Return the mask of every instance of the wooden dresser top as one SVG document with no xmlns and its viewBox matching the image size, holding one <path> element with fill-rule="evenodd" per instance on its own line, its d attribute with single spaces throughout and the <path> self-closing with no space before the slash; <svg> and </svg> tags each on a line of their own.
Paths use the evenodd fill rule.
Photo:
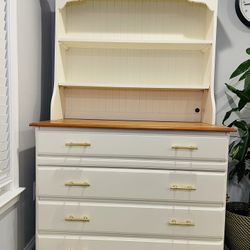
<svg viewBox="0 0 250 250">
<path fill-rule="evenodd" d="M 46 127 L 69 128 L 93 128 L 116 129 L 124 129 L 147 130 L 155 130 L 178 131 L 192 131 L 213 132 L 224 132 L 228 133 L 237 131 L 233 128 L 230 128 L 222 126 L 219 126 L 202 123 L 194 123 L 172 122 L 165 122 L 143 121 L 123 121 L 101 120 L 83 120 L 67 119 L 63 119 L 65 120 L 48 121 L 34 122 L 30 124 L 30 126 L 39 127 Z"/>
</svg>

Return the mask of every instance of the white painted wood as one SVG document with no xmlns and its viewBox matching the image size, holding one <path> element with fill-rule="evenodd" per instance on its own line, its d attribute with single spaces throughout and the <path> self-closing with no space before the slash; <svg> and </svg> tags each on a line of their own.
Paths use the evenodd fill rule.
<svg viewBox="0 0 250 250">
<path fill-rule="evenodd" d="M 202 52 L 208 49 L 212 46 L 212 41 L 207 40 L 187 39 L 173 41 L 156 39 L 151 41 L 139 39 L 135 40 L 131 35 L 131 39 L 127 38 L 126 40 L 122 40 L 118 38 L 113 39 L 107 35 L 107 38 L 99 39 L 93 40 L 95 39 L 84 39 L 83 35 L 79 38 L 75 37 L 69 36 L 60 37 L 58 40 L 59 44 L 66 49 L 73 48 L 109 48 L 138 49 L 157 49 L 161 50 L 165 49 L 170 50 L 197 50 Z"/>
<path fill-rule="evenodd" d="M 119 92 L 122 93 L 127 92 L 125 91 L 129 89 L 134 91 L 132 92 L 138 92 L 138 89 L 139 91 L 141 96 L 144 96 L 145 91 L 142 90 L 147 89 L 147 93 L 150 90 L 158 90 L 165 91 L 169 95 L 172 93 L 177 97 L 175 98 L 179 98 L 178 95 L 182 96 L 184 94 L 179 92 L 181 91 L 176 91 L 173 93 L 173 90 L 182 90 L 186 91 L 185 96 L 192 95 L 192 90 L 207 90 L 208 88 L 207 86 L 195 85 L 190 86 L 180 85 L 174 85 L 170 84 L 166 85 L 158 84 L 134 84 L 131 86 L 126 85 L 128 84 L 121 84 L 101 83 L 97 83 L 69 82 L 59 82 L 59 84 L 58 84 L 60 88 L 64 92 L 68 91 L 68 89 L 66 90 L 62 88 L 71 88 L 70 92 L 78 92 L 81 88 L 83 93 L 87 88 L 88 93 L 91 89 L 93 94 L 94 91 L 92 90 L 98 88 L 102 89 L 102 90 L 101 94 L 105 88 L 105 93 L 111 93 L 113 89 L 114 91 L 115 89 L 118 93 L 117 89 L 119 89 Z M 83 94 L 83 98 L 87 94 Z M 199 106 L 200 106 L 200 102 L 197 102 Z M 201 94 L 203 93 L 200 91 L 200 95 Z"/>
<path fill-rule="evenodd" d="M 228 135 L 224 133 L 133 131 L 119 130 L 38 128 L 36 133 L 37 149 L 37 250 L 53 249 L 58 250 L 98 250 L 102 249 L 117 250 L 161 250 L 165 249 L 178 250 L 223 250 L 226 187 Z M 52 120 L 66 118 L 181 121 L 215 123 L 214 74 L 217 15 L 217 0 L 57 0 L 56 17 L 56 31 L 55 82 L 50 114 Z M 90 222 L 84 224 L 77 222 L 65 222 L 64 218 L 71 215 L 76 216 L 90 216 Z M 167 222 L 171 219 L 194 221 L 195 226 L 170 226 Z M 195 185 L 196 191 L 170 191 L 170 185 Z M 77 182 L 86 181 L 90 183 L 90 187 L 65 187 L 64 183 L 70 181 Z M 89 147 L 66 147 L 65 143 L 90 143 Z M 172 146 L 192 146 L 198 150 L 173 150 Z M 6 111 L 0 103 L 1 121 L 5 121 Z M 6 135 L 0 133 L 0 138 L 5 139 Z M 202 241 L 191 240 L 201 237 Z M 4 87 L 0 85 L 1 90 L 6 91 Z M 199 107 L 200 112 L 194 112 Z"/>
<path fill-rule="evenodd" d="M 8 51 L 7 44 L 8 46 L 7 38 L 7 34 L 8 30 L 7 25 L 8 25 L 7 14 L 7 3 L 5 0 L 1 2 L 0 13 L 0 54 L 1 58 L 0 69 L 0 84 L 2 92 L 0 92 L 0 118 L 1 116 L 0 123 L 0 185 L 3 185 L 2 190 L 0 190 L 1 194 L 5 193 L 2 191 L 4 190 L 8 191 L 9 185 L 3 186 L 10 177 L 10 149 L 9 151 L 10 146 L 9 139 L 10 133 L 9 110 L 9 96 L 8 88 L 9 86 L 7 69 L 8 71 L 8 62 L 9 58 L 8 55 Z"/>
<path fill-rule="evenodd" d="M 143 169 L 154 169 L 177 170 L 205 171 L 224 172 L 228 169 L 228 163 L 226 162 L 196 161 L 171 160 L 155 159 L 133 159 L 122 157 L 124 158 L 99 158 L 87 157 L 51 156 L 37 156 L 37 166 L 58 166 L 81 167 L 92 167 L 115 168 L 120 168 Z"/>
<path fill-rule="evenodd" d="M 11 173 L 13 180 L 12 185 L 12 189 L 19 189 L 19 144 L 19 86 L 18 57 L 18 36 L 17 5 L 17 0 L 11 0 L 13 1 L 8 1 L 7 10 L 9 14 L 8 17 L 8 29 L 10 30 L 8 33 L 8 56 L 9 54 L 8 69 L 9 93 L 11 93 L 9 96 L 9 110 L 10 114 L 9 118 L 10 128 L 10 138 L 9 136 L 10 144 L 10 157 Z"/>
<path fill-rule="evenodd" d="M 104 246 L 108 249 L 140 249 L 144 250 L 148 247 L 161 250 L 171 247 L 177 250 L 189 248 L 194 249 L 223 250 L 226 185 L 227 153 L 228 135 L 223 133 L 168 132 L 121 130 L 39 128 L 36 135 L 37 145 L 37 232 L 38 250 L 51 249 L 90 248 L 94 250 Z M 167 148 L 162 149 L 165 145 L 172 145 L 173 139 L 175 143 L 184 142 L 195 142 L 198 149 L 202 149 L 202 155 L 193 157 L 184 162 L 183 152 L 178 153 L 177 160 L 171 157 Z M 65 151 L 64 146 L 67 142 L 90 143 L 92 147 L 98 141 L 98 147 L 83 150 L 73 147 L 71 152 Z M 193 185 L 197 189 L 191 192 L 177 191 L 170 191 L 169 185 L 173 184 L 182 185 Z M 172 219 L 176 219 L 181 222 L 188 220 L 195 222 L 195 226 L 184 227 L 180 226 L 169 226 L 168 221 Z M 91 222 L 64 222 L 65 217 L 73 215 L 77 217 L 89 216 Z M 80 182 L 85 181 L 91 185 L 85 188 L 73 187 L 65 187 L 65 182 Z M 159 240 L 159 238 L 179 238 L 179 240 Z M 193 238 L 204 239 L 204 242 L 192 241 Z M 87 235 L 101 235 L 89 239 Z M 66 233 L 61 236 L 52 235 L 56 233 Z M 133 241 L 127 239 L 126 236 L 133 236 Z M 160 158 L 167 153 L 168 157 Z M 139 239 L 135 237 L 148 237 Z"/>
<path fill-rule="evenodd" d="M 24 188 L 17 188 L 17 189 L 9 191 L 0 196 L 0 215 L 1 215 L 8 210 L 8 209 L 12 207 L 19 201 L 20 195 L 24 190 Z"/>
<path fill-rule="evenodd" d="M 217 134 L 213 136 L 208 136 L 200 134 L 192 134 L 178 133 L 174 134 L 149 132 L 136 132 L 108 130 L 55 130 L 44 129 L 39 131 L 37 139 L 37 149 L 38 155 L 58 155 L 73 156 L 96 157 L 113 157 L 140 158 L 155 159 L 159 158 L 166 159 L 179 159 L 202 160 L 210 160 L 227 162 L 228 156 L 228 136 Z M 90 147 L 71 147 L 64 145 L 67 143 L 90 143 Z M 197 150 L 178 150 L 171 148 L 174 146 L 190 146 L 197 147 Z"/>
<path fill-rule="evenodd" d="M 174 90 L 171 91 L 157 90 L 150 91 L 146 90 L 118 89 L 78 88 L 64 88 L 63 95 L 64 118 L 91 119 L 102 119 L 125 120 L 149 120 L 174 121 L 180 121 L 199 122 L 202 116 L 201 112 L 195 112 L 196 108 L 202 109 L 201 102 L 203 94 L 202 91 L 196 90 L 186 92 Z"/>
<path fill-rule="evenodd" d="M 113 119 L 182 121 L 215 123 L 215 104 L 213 95 L 217 8 L 217 0 L 89 0 L 81 1 L 73 0 L 61 0 L 57 2 L 56 25 L 56 52 L 55 85 L 51 108 L 51 119 L 55 120 L 69 117 L 74 118 L 82 118 Z M 110 105 L 110 94 L 113 100 L 121 98 L 118 91 L 115 98 L 112 90 L 106 91 L 107 95 L 102 94 L 97 104 L 92 90 L 92 102 L 85 103 L 86 95 L 90 97 L 89 93 L 81 91 L 82 94 L 73 94 L 76 90 L 59 91 L 59 86 L 75 87 L 116 88 L 141 88 L 140 96 L 145 96 L 145 89 L 154 95 L 152 88 L 177 89 L 187 91 L 187 89 L 200 89 L 205 94 L 191 99 L 197 100 L 198 106 L 202 107 L 200 116 L 188 114 L 184 116 L 173 111 L 169 114 L 168 105 L 158 101 L 158 111 L 166 110 L 167 116 L 158 114 L 154 111 L 138 118 L 138 114 L 144 113 L 145 109 L 135 114 L 134 107 L 141 108 L 136 105 L 126 106 L 126 113 L 123 109 L 117 114 L 113 113 L 118 104 Z M 178 103 L 182 94 L 170 91 L 163 99 L 168 102 L 168 96 L 176 97 L 177 101 L 172 103 L 174 107 L 183 108 L 182 103 Z M 78 98 L 72 103 L 64 103 L 64 91 L 69 98 Z M 76 109 L 81 106 L 89 107 L 88 112 L 78 113 Z M 109 106 L 105 112 L 95 110 L 98 104 L 104 107 Z M 188 92 L 182 99 L 192 107 Z M 75 110 L 69 114 L 68 109 Z M 162 100 L 160 96 L 155 97 Z"/>
<path fill-rule="evenodd" d="M 203 107 L 204 106 L 205 107 L 202 119 L 202 122 L 215 124 L 216 120 L 216 107 L 214 95 L 214 82 L 215 70 L 216 50 L 216 44 L 217 24 L 217 23 L 218 1 L 209 0 L 207 0 L 211 2 L 210 4 L 214 5 L 215 10 L 213 14 L 209 13 L 207 18 L 211 20 L 211 16 L 213 21 L 207 22 L 208 24 L 207 36 L 210 37 L 214 37 L 214 41 L 212 50 L 210 52 L 210 59 L 209 59 L 211 63 L 208 67 L 206 74 L 211 80 L 210 81 L 210 86 L 209 90 L 204 91 Z M 210 78 L 209 76 L 210 73 Z"/>
<path fill-rule="evenodd" d="M 158 36 L 158 37 L 163 39 L 166 37 L 171 39 L 176 38 L 181 39 L 187 37 L 202 39 L 205 33 L 206 21 L 205 17 L 207 12 L 210 11 L 205 5 L 199 4 L 192 4 L 185 0 L 175 0 L 174 2 L 170 0 L 156 0 L 152 1 L 148 0 L 86 0 L 80 4 L 74 4 L 67 6 L 66 11 L 67 15 L 64 24 L 66 28 L 66 32 L 70 34 L 90 34 L 99 34 L 100 37 L 105 37 L 105 34 L 113 34 L 118 37 L 131 35 L 141 37 L 145 36 L 145 38 L 150 39 Z"/>
<path fill-rule="evenodd" d="M 57 6 L 59 9 L 63 9 L 68 3 L 80 2 L 84 0 L 57 0 Z"/>
<path fill-rule="evenodd" d="M 214 241 L 216 242 L 208 241 L 180 240 L 168 239 L 157 239 L 135 238 L 95 237 L 88 237 L 76 236 L 62 235 L 64 236 L 56 235 L 41 235 L 39 234 L 37 238 L 37 250 L 46 250 L 50 249 L 57 250 L 67 250 L 71 249 L 78 250 L 86 249 L 93 250 L 118 250 L 116 249 L 123 250 L 167 250 L 165 249 L 174 250 L 185 250 L 189 249 L 196 250 L 221 250 L 223 245 L 223 241 Z"/>
<path fill-rule="evenodd" d="M 19 187 L 18 150 L 19 145 L 18 140 L 19 136 L 18 119 L 18 84 L 17 80 L 18 78 L 17 55 L 18 57 L 17 48 L 17 1 L 13 0 L 14 1 L 2 1 L 0 8 L 0 54 L 1 58 L 0 73 L 0 214 L 3 214 L 7 210 L 16 204 L 23 189 Z"/>
<path fill-rule="evenodd" d="M 66 82 L 81 82 L 91 84 L 111 84 L 114 86 L 121 84 L 133 87 L 133 84 L 151 85 L 153 84 L 160 85 L 164 88 L 168 88 L 168 85 L 179 86 L 186 88 L 194 86 L 204 87 L 208 87 L 210 83 L 210 79 L 203 79 L 205 72 L 205 68 L 208 63 L 207 61 L 206 54 L 199 51 L 187 50 L 177 50 L 137 49 L 129 50 L 131 49 L 87 48 L 80 49 L 76 48 L 71 48 L 66 51 L 64 60 L 67 62 L 64 67 Z"/>
<path fill-rule="evenodd" d="M 210 203 L 218 203 L 225 204 L 226 180 L 226 173 L 195 172 L 193 171 L 175 171 L 118 169 L 110 168 L 111 169 L 93 168 L 65 167 L 49 167 L 38 167 L 38 178 L 37 182 L 38 188 L 38 197 L 50 197 L 90 199 L 107 199 L 155 201 L 162 201 Z M 80 183 L 86 182 L 91 186 L 87 187 L 68 187 L 64 185 L 69 182 Z M 192 191 L 182 190 L 172 190 L 171 185 L 187 186 L 191 186 L 196 189 Z"/>
<path fill-rule="evenodd" d="M 60 202 L 38 201 L 38 232 L 61 232 L 103 234 L 110 234 L 117 235 L 121 234 L 128 235 L 145 235 L 154 237 L 159 236 L 163 237 L 168 236 L 172 236 L 185 238 L 192 237 L 204 237 L 213 239 L 222 239 L 224 232 L 224 208 L 219 208 L 180 206 L 158 206 L 129 204 L 97 203 L 67 202 Z M 173 226 L 168 223 L 174 218 L 179 222 L 190 220 L 195 226 Z M 81 222 L 68 222 L 64 220 L 70 216 L 77 218 L 85 216 L 89 217 L 90 221 L 85 223 Z"/>
<path fill-rule="evenodd" d="M 215 11 L 217 8 L 217 2 L 214 0 L 188 0 L 188 1 L 196 3 L 201 3 L 206 4 L 208 8 L 212 11 Z"/>
</svg>

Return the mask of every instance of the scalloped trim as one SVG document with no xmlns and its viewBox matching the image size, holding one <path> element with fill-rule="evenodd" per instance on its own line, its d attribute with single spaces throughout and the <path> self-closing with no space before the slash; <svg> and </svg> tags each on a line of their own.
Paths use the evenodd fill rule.
<svg viewBox="0 0 250 250">
<path fill-rule="evenodd" d="M 188 0 L 189 2 L 200 3 L 207 5 L 207 6 L 211 11 L 215 11 L 216 10 L 217 2 L 216 0 Z M 63 9 L 65 7 L 67 3 L 74 2 L 80 2 L 84 0 L 58 0 L 58 3 L 57 4 L 59 9 Z"/>
<path fill-rule="evenodd" d="M 188 0 L 189 2 L 200 3 L 207 5 L 207 6 L 211 11 L 215 11 L 216 10 L 217 2 L 216 0 Z"/>
<path fill-rule="evenodd" d="M 58 9 L 63 9 L 68 3 L 75 2 L 80 2 L 84 0 L 57 0 L 57 5 Z"/>
</svg>

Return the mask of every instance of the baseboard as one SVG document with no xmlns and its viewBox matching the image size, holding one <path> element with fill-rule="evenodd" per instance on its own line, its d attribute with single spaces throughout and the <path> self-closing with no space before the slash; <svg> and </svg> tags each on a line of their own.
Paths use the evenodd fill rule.
<svg viewBox="0 0 250 250">
<path fill-rule="evenodd" d="M 35 246 L 35 235 L 26 246 L 23 250 L 32 250 L 36 248 L 34 248 Z"/>
</svg>

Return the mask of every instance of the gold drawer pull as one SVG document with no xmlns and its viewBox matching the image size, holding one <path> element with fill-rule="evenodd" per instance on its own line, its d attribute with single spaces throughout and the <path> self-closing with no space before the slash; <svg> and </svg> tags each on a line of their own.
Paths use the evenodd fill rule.
<svg viewBox="0 0 250 250">
<path fill-rule="evenodd" d="M 90 222 L 90 221 L 89 217 L 86 216 L 80 217 L 68 216 L 70 217 L 67 217 L 66 216 L 65 221 L 70 222 L 84 222 L 82 223 Z"/>
<path fill-rule="evenodd" d="M 69 142 L 71 143 L 66 143 L 65 146 L 68 147 L 91 147 L 91 144 L 89 143 L 75 143 Z"/>
<path fill-rule="evenodd" d="M 170 189 L 174 191 L 174 190 L 177 191 L 183 191 L 181 190 L 186 191 L 193 191 L 197 190 L 194 186 L 190 185 L 180 185 L 174 184 L 170 186 Z"/>
<path fill-rule="evenodd" d="M 90 184 L 87 182 L 74 182 L 73 181 L 65 183 L 65 186 L 70 187 L 90 187 Z"/>
<path fill-rule="evenodd" d="M 198 150 L 198 147 L 196 146 L 185 146 L 176 145 L 172 146 L 172 149 L 177 150 L 192 150 L 190 151 Z"/>
<path fill-rule="evenodd" d="M 174 226 L 195 226 L 195 224 L 190 220 L 182 221 L 178 221 L 175 219 L 173 219 L 169 221 L 169 225 Z"/>
</svg>

